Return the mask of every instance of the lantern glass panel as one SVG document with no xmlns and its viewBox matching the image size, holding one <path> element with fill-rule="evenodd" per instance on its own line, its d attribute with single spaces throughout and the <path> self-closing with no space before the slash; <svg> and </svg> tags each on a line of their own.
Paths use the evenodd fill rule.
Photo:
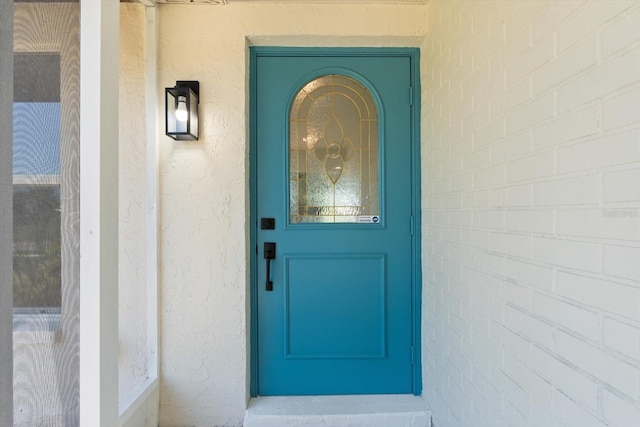
<svg viewBox="0 0 640 427">
<path fill-rule="evenodd" d="M 198 138 L 198 131 L 199 127 L 198 120 L 198 99 L 192 90 L 189 90 L 189 95 L 187 98 L 187 105 L 189 116 L 189 125 L 188 132 L 196 138 Z"/>
<path fill-rule="evenodd" d="M 174 134 L 178 132 L 177 125 L 176 113 L 177 109 L 177 93 L 173 90 L 166 90 L 166 128 L 167 134 Z"/>
</svg>

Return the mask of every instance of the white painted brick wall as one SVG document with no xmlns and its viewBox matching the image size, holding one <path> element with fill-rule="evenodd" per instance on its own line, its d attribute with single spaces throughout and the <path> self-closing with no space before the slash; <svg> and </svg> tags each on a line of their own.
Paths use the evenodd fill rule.
<svg viewBox="0 0 640 427">
<path fill-rule="evenodd" d="M 424 306 L 423 372 L 424 392 L 434 416 L 434 427 L 591 427 L 640 427 L 640 0 L 595 1 L 581 0 L 545 1 L 514 1 L 432 0 L 427 4 L 429 33 L 422 51 L 424 78 L 423 120 Z"/>
</svg>

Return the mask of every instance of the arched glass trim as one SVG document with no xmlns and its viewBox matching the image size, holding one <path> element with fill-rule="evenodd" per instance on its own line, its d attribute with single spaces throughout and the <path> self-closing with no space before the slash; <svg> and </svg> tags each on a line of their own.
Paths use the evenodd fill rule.
<svg viewBox="0 0 640 427">
<path fill-rule="evenodd" d="M 379 152 L 378 113 L 373 97 L 364 86 L 352 78 L 340 75 L 326 75 L 310 81 L 294 97 L 289 119 L 290 223 L 377 223 L 379 219 Z"/>
</svg>

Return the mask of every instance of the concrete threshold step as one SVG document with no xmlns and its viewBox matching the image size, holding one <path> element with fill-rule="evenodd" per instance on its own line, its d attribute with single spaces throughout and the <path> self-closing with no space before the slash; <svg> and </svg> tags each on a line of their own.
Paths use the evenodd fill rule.
<svg viewBox="0 0 640 427">
<path fill-rule="evenodd" d="M 421 397 L 410 395 L 348 395 L 346 396 L 294 396 L 260 397 L 251 400 L 245 414 L 243 427 L 296 427 L 300 426 L 309 427 L 431 427 L 431 413 L 427 411 L 425 402 Z"/>
</svg>

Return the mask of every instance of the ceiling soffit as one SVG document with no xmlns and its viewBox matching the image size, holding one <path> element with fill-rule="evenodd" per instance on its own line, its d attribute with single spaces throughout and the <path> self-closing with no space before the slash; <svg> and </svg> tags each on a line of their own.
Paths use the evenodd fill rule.
<svg viewBox="0 0 640 427">
<path fill-rule="evenodd" d="M 302 1 L 298 0 L 121 0 L 121 2 L 139 2 L 146 5 L 161 4 L 198 4 L 221 5 L 225 5 L 231 3 L 247 3 L 251 2 L 256 3 L 311 3 L 329 4 L 350 3 L 383 4 L 425 4 L 430 0 L 345 0 L 306 0 Z"/>
</svg>

